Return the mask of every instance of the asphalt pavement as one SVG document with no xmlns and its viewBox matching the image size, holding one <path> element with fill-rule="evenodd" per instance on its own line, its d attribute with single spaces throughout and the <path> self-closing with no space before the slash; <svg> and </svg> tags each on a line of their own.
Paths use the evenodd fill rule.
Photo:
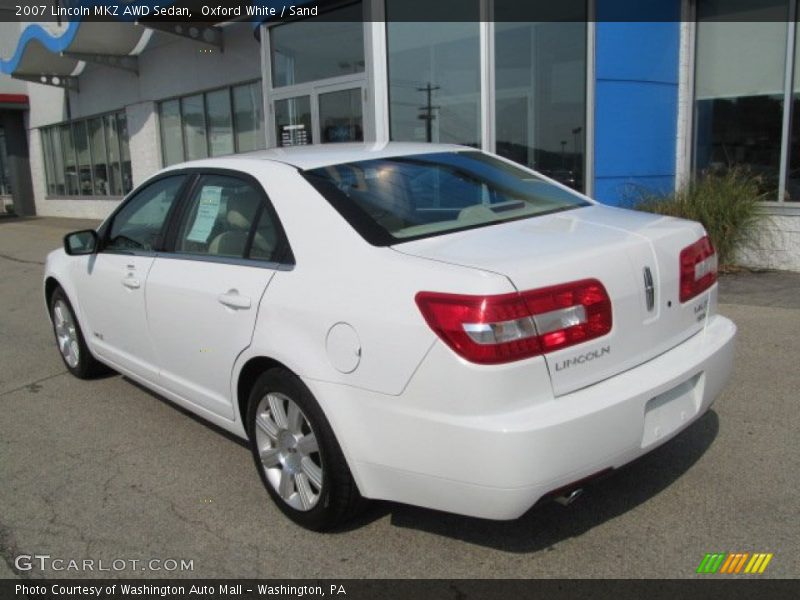
<svg viewBox="0 0 800 600">
<path fill-rule="evenodd" d="M 600 577 L 689 578 L 708 552 L 769 552 L 775 554 L 762 578 L 800 576 L 800 523 L 797 494 L 800 487 L 800 370 L 797 359 L 800 342 L 800 275 L 786 273 L 740 274 L 722 278 L 720 310 L 740 327 L 734 378 L 710 412 L 674 440 L 588 489 L 578 501 L 566 508 L 551 502 L 534 508 L 519 520 L 508 522 L 481 521 L 387 502 L 374 502 L 366 514 L 341 532 L 314 534 L 292 524 L 269 502 L 244 444 L 117 374 L 85 383 L 70 376 L 62 365 L 45 312 L 41 282 L 44 257 L 66 233 L 93 223 L 66 219 L 1 219 L 0 226 L 0 577 L 260 577 L 345 578 L 377 577 L 458 578 Z M 19 556 L 45 554 L 54 559 L 85 561 L 126 561 L 123 570 L 97 571 L 14 568 Z M 168 571 L 171 561 L 191 561 L 192 571 Z"/>
</svg>

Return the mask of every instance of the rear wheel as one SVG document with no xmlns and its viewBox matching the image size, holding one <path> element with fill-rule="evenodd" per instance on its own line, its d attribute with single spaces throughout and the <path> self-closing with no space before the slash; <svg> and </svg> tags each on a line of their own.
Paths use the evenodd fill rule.
<svg viewBox="0 0 800 600">
<path fill-rule="evenodd" d="M 53 293 L 50 304 L 50 311 L 56 340 L 58 348 L 65 365 L 72 375 L 82 379 L 87 379 L 102 373 L 107 370 L 105 366 L 94 358 L 88 349 L 81 329 L 72 306 L 62 288 L 57 288 Z"/>
<path fill-rule="evenodd" d="M 261 375 L 254 385 L 250 395 L 247 427 L 255 463 L 265 487 L 276 504 L 290 519 L 309 529 L 320 531 L 335 527 L 355 515 L 363 503 L 337 441 L 325 417 L 308 388 L 295 375 L 283 368 L 274 368 Z"/>
</svg>

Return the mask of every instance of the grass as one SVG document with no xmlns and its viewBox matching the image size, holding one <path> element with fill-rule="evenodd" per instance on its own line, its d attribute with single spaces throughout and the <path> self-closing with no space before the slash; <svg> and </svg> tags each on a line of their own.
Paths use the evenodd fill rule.
<svg viewBox="0 0 800 600">
<path fill-rule="evenodd" d="M 734 167 L 724 170 L 704 172 L 681 188 L 670 194 L 660 195 L 644 192 L 632 201 L 633 209 L 698 221 L 703 224 L 716 249 L 720 266 L 728 268 L 733 266 L 737 249 L 752 240 L 764 217 L 760 203 L 768 198 L 761 179 L 742 167 Z"/>
</svg>

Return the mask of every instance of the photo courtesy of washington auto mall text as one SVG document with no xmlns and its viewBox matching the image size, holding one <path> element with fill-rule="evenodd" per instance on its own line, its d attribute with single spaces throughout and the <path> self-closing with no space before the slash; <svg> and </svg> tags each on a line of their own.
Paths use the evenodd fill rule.
<svg viewBox="0 0 800 600">
<path fill-rule="evenodd" d="M 254 583 L 218 583 L 208 582 L 192 584 L 178 583 L 165 584 L 136 582 L 130 583 L 87 584 L 83 585 L 71 583 L 34 583 L 27 582 L 14 584 L 15 597 L 32 599 L 37 598 L 78 598 L 93 597 L 98 599 L 132 597 L 137 598 L 258 598 L 262 597 L 279 598 L 298 598 L 347 597 L 346 586 L 341 583 L 321 585 L 311 585 Z"/>
</svg>

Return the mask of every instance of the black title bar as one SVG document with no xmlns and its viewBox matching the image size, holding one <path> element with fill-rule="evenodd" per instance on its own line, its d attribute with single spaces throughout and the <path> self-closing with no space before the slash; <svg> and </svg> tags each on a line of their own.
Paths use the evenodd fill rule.
<svg viewBox="0 0 800 600">
<path fill-rule="evenodd" d="M 739 0 L 725 13 L 726 4 L 707 0 L 697 0 L 697 14 L 683 14 L 679 0 L 387 0 L 384 5 L 387 20 L 397 22 L 466 22 L 485 21 L 508 22 L 579 22 L 594 21 L 617 22 L 672 22 L 698 18 L 709 21 L 769 21 L 782 22 L 790 20 L 789 3 L 784 0 Z M 352 20 L 352 11 L 335 11 L 336 6 L 355 4 L 352 0 L 59 0 L 0 0 L 0 21 L 66 22 L 71 21 L 175 21 L 206 23 L 217 23 L 225 21 L 276 22 L 312 17 L 330 20 Z M 375 20 L 370 0 L 363 0 L 363 21 Z"/>
</svg>

